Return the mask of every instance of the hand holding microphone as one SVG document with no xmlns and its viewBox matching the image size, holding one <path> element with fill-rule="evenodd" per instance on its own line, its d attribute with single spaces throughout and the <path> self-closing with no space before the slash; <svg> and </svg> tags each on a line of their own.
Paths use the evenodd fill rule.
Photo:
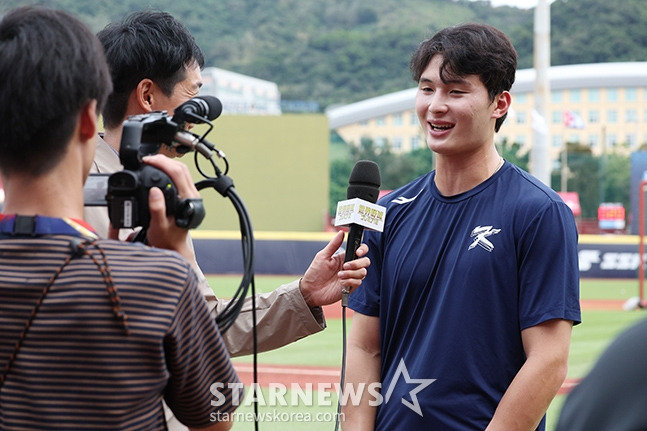
<svg viewBox="0 0 647 431">
<path fill-rule="evenodd" d="M 357 251 L 360 246 L 365 228 L 376 230 L 382 232 L 385 218 L 385 208 L 376 204 L 381 183 L 381 177 L 378 165 L 374 162 L 366 160 L 361 160 L 356 163 L 349 177 L 349 186 L 347 190 L 347 200 L 338 203 L 335 224 L 336 226 L 349 225 L 349 230 L 345 258 L 345 263 L 357 259 Z M 342 291 L 342 306 L 346 306 L 350 291 L 346 285 Z"/>
<path fill-rule="evenodd" d="M 357 250 L 357 259 L 345 263 L 343 253 L 336 253 L 342 245 L 344 240 L 344 231 L 339 231 L 324 248 L 317 253 L 300 281 L 299 286 L 302 295 L 309 307 L 314 307 L 332 304 L 340 300 L 342 289 L 353 289 L 359 286 L 366 275 L 370 262 L 369 257 L 364 257 L 368 250 L 367 245 L 362 245 Z"/>
<path fill-rule="evenodd" d="M 366 225 L 365 221 L 360 220 L 354 221 L 362 212 L 370 218 L 371 214 L 377 219 L 376 214 L 381 214 L 382 224 L 384 217 L 384 210 L 366 212 L 366 205 L 383 208 L 373 204 L 377 201 L 381 179 L 378 166 L 372 161 L 359 161 L 355 166 L 350 176 L 347 194 L 348 200 L 340 202 L 337 210 L 336 225 L 350 225 L 351 229 L 345 256 L 337 251 L 343 245 L 344 235 L 341 231 L 320 251 L 316 255 L 309 267 L 300 281 L 300 290 L 307 304 L 311 307 L 326 305 L 334 303 L 342 299 L 342 305 L 346 306 L 347 297 L 351 290 L 359 286 L 366 275 L 370 262 L 369 258 L 364 256 L 368 251 L 367 245 L 360 245 L 364 227 L 376 228 L 375 223 Z M 359 209 L 360 204 L 363 209 Z"/>
</svg>

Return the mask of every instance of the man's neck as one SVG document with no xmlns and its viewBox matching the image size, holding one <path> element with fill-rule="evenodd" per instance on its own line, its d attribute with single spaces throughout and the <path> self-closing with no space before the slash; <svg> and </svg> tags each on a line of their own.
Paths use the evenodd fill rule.
<svg viewBox="0 0 647 431">
<path fill-rule="evenodd" d="M 8 178 L 3 185 L 5 189 L 5 200 L 2 213 L 10 214 L 31 215 L 39 215 L 62 218 L 66 217 L 83 219 L 83 208 L 82 183 L 75 184 L 74 189 L 65 187 L 66 182 L 60 178 L 55 178 L 49 174 L 36 179 L 30 178 Z"/>
<path fill-rule="evenodd" d="M 26 171 L 18 171 L 3 176 L 3 184 L 5 191 L 5 199 L 3 212 L 8 214 L 39 215 L 62 218 L 83 218 L 83 184 L 90 166 L 84 166 L 87 162 L 89 151 L 94 152 L 95 144 L 94 139 L 83 143 L 74 138 L 67 146 L 65 151 L 54 167 L 39 175 Z"/>
<path fill-rule="evenodd" d="M 120 147 L 122 133 L 122 129 L 121 126 L 119 127 L 110 129 L 106 128 L 103 134 L 103 138 L 106 143 L 108 143 L 118 154 Z"/>
<path fill-rule="evenodd" d="M 447 157 L 439 156 L 437 160 L 435 182 L 436 186 L 441 194 L 445 196 L 453 196 L 470 190 L 485 181 L 497 172 L 503 164 L 503 160 L 494 147 L 490 149 L 482 152 L 470 157 Z"/>
</svg>

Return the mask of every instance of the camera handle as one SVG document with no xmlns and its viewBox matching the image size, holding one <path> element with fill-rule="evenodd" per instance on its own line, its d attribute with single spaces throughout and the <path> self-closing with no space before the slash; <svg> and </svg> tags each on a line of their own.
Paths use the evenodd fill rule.
<svg viewBox="0 0 647 431">
<path fill-rule="evenodd" d="M 179 208 L 177 208 L 175 217 L 176 225 L 188 229 L 193 229 L 198 227 L 204 219 L 206 214 L 202 198 L 184 198 L 179 203 Z"/>
<path fill-rule="evenodd" d="M 179 201 L 179 207 L 176 211 L 175 220 L 177 226 L 188 229 L 193 229 L 199 226 L 203 220 L 206 214 L 202 198 L 187 198 Z M 132 242 L 141 242 L 147 244 L 147 240 L 146 236 L 147 232 L 147 228 L 141 228 L 136 234 L 132 240 Z"/>
</svg>

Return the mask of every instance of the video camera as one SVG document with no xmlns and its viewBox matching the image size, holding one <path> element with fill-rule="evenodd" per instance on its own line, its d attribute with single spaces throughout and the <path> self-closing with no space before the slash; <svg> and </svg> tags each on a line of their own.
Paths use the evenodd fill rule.
<svg viewBox="0 0 647 431">
<path fill-rule="evenodd" d="M 205 178 L 194 184 L 197 190 L 211 188 L 230 200 L 239 216 L 242 243 L 243 275 L 240 285 L 223 310 L 218 313 L 215 320 L 222 334 L 226 332 L 236 320 L 245 302 L 250 285 L 254 296 L 253 280 L 254 270 L 254 242 L 252 226 L 248 211 L 234 187 L 233 180 L 227 176 L 229 164 L 225 155 L 204 138 L 214 128 L 210 122 L 222 113 L 222 104 L 215 96 L 202 96 L 192 98 L 175 109 L 173 117 L 162 111 L 128 117 L 123 126 L 119 155 L 124 170 L 111 174 L 90 174 L 84 186 L 84 205 L 90 207 L 107 205 L 112 226 L 116 228 L 142 227 L 133 241 L 144 241 L 150 218 L 148 195 L 151 187 L 159 187 L 164 194 L 167 214 L 174 216 L 178 227 L 195 228 L 201 223 L 205 215 L 202 199 L 180 199 L 175 186 L 166 173 L 142 162 L 143 157 L 158 153 L 163 144 L 179 153 L 195 151 L 195 168 Z M 206 123 L 209 127 L 200 137 L 186 130 L 186 123 Z M 198 154 L 202 155 L 213 167 L 216 176 L 209 176 L 198 164 Z M 217 165 L 214 155 L 226 165 L 223 173 Z"/>
<path fill-rule="evenodd" d="M 202 141 L 184 129 L 187 122 L 206 122 L 219 116 L 222 110 L 221 102 L 215 97 L 206 96 L 191 99 L 177 108 L 172 118 L 164 111 L 157 111 L 146 114 L 131 116 L 124 122 L 119 154 L 124 170 L 110 175 L 107 184 L 107 192 L 105 196 L 112 226 L 118 228 L 148 227 L 150 222 L 150 212 L 148 206 L 148 196 L 150 188 L 157 187 L 161 189 L 164 195 L 167 215 L 173 215 L 178 226 L 190 229 L 199 226 L 205 215 L 202 199 L 180 199 L 175 186 L 169 176 L 165 172 L 142 162 L 143 157 L 158 153 L 162 144 L 173 148 L 181 154 L 196 148 Z"/>
<path fill-rule="evenodd" d="M 148 206 L 148 195 L 151 187 L 157 187 L 162 190 L 165 200 L 167 215 L 174 215 L 177 226 L 189 228 L 197 227 L 204 217 L 204 209 L 200 202 L 199 207 L 203 209 L 200 218 L 195 218 L 196 200 L 180 200 L 175 186 L 166 173 L 152 166 L 146 164 L 141 160 L 144 156 L 156 154 L 163 143 L 171 143 L 177 127 L 163 111 L 154 113 L 130 117 L 124 122 L 119 154 L 124 169 L 109 176 L 106 198 L 111 224 L 116 228 L 148 227 L 150 222 L 150 214 Z"/>
</svg>

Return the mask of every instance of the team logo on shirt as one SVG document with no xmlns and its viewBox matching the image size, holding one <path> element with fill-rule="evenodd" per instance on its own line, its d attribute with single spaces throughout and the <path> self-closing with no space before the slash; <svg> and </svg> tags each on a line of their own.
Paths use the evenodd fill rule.
<svg viewBox="0 0 647 431">
<path fill-rule="evenodd" d="M 492 252 L 494 248 L 494 244 L 487 238 L 491 236 L 499 233 L 502 229 L 497 229 L 492 226 L 482 226 L 478 225 L 480 226 L 475 227 L 469 236 L 474 239 L 473 240 L 468 249 L 469 251 L 477 246 L 479 246 L 489 252 Z"/>
<path fill-rule="evenodd" d="M 402 196 L 396 198 L 390 201 L 392 202 L 400 205 L 412 202 L 413 201 L 421 194 L 424 189 L 421 189 L 418 193 L 418 194 L 413 197 L 409 198 Z"/>
</svg>

